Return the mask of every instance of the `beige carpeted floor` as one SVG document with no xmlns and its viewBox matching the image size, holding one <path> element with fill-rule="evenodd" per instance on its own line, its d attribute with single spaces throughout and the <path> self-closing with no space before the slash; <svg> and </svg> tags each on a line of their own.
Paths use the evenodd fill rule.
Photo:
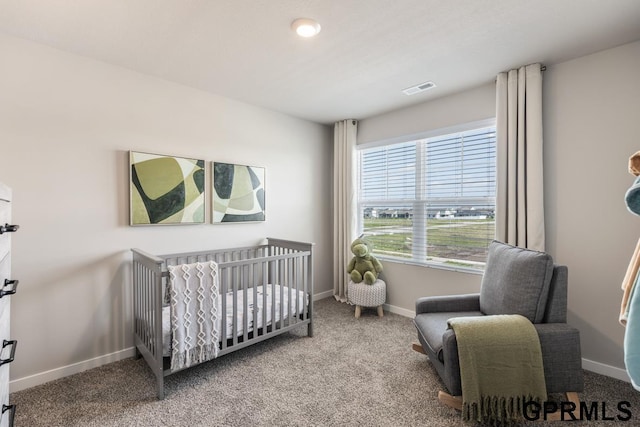
<svg viewBox="0 0 640 427">
<path fill-rule="evenodd" d="M 315 303 L 315 337 L 307 338 L 305 326 L 298 332 L 284 335 L 219 358 L 213 361 L 165 378 L 166 399 L 156 400 L 155 380 L 143 359 L 128 359 L 12 394 L 9 400 L 17 405 L 16 427 L 91 426 L 375 426 L 470 426 L 461 421 L 459 413 L 439 403 L 436 392 L 444 387 L 426 357 L 411 350 L 415 332 L 411 319 L 388 313 L 382 318 L 377 317 L 375 310 L 365 310 L 360 319 L 353 318 L 354 308 L 330 298 Z M 569 425 L 610 425 L 615 421 L 601 419 L 627 415 L 617 410 L 618 402 L 629 401 L 632 418 L 626 425 L 640 425 L 640 394 L 627 383 L 585 371 L 586 390 L 579 397 L 590 405 L 597 403 L 597 413 L 592 412 L 590 422 L 574 422 Z M 546 423 L 531 423 L 540 427 Z"/>
</svg>

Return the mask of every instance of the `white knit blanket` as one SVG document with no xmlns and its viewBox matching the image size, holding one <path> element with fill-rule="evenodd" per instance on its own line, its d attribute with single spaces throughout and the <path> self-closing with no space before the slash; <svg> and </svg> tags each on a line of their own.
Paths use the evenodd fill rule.
<svg viewBox="0 0 640 427">
<path fill-rule="evenodd" d="M 219 332 L 216 326 L 216 322 L 219 315 L 218 311 L 219 281 L 217 264 L 212 261 L 200 263 L 186 264 L 168 267 L 169 275 L 172 340 L 171 369 L 181 369 L 215 358 L 218 353 Z"/>
</svg>

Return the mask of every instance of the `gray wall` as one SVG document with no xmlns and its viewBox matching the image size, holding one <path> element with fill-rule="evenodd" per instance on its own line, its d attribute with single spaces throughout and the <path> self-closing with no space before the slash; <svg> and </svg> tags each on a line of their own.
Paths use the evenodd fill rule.
<svg viewBox="0 0 640 427">
<path fill-rule="evenodd" d="M 316 242 L 316 266 L 331 266 L 331 193 L 332 129 L 323 126 L 206 93 L 18 39 L 0 36 L 0 145 L 0 180 L 14 189 L 13 220 L 22 226 L 14 238 L 13 274 L 20 282 L 19 292 L 12 298 L 12 337 L 20 341 L 15 361 L 11 366 L 12 391 L 132 355 L 132 341 L 129 248 L 136 247 L 158 253 L 259 244 L 266 236 Z M 128 150 L 142 151 L 262 166 L 266 167 L 267 222 L 255 224 L 128 227 Z M 331 267 L 315 269 L 316 294 L 332 290 Z"/>
<path fill-rule="evenodd" d="M 629 156 L 640 149 L 640 41 L 549 67 L 544 76 L 545 198 L 548 229 L 546 233 L 548 249 L 558 261 L 568 265 L 570 282 L 569 301 L 569 321 L 582 331 L 583 358 L 623 369 L 623 345 L 624 329 L 618 322 L 622 293 L 620 286 L 633 251 L 640 235 L 640 217 L 627 212 L 623 196 L 635 178 L 627 172 Z"/>
<path fill-rule="evenodd" d="M 547 250 L 554 256 L 556 262 L 568 265 L 570 283 L 569 306 L 569 322 L 580 329 L 585 368 L 621 378 L 625 377 L 623 357 L 624 328 L 617 323 L 622 294 L 620 286 L 630 258 L 640 234 L 640 218 L 627 212 L 623 201 L 624 193 L 634 180 L 627 170 L 628 157 L 640 149 L 640 84 L 640 41 L 626 45 L 548 67 L 544 74 L 544 84 L 545 202 Z M 358 142 L 363 143 L 417 133 L 495 116 L 495 87 L 493 81 L 484 86 L 473 90 L 361 121 L 359 127 Z M 479 288 L 480 276 L 389 262 L 385 266 L 389 292 L 388 303 L 392 309 L 406 314 L 413 310 L 415 298 L 425 295 L 474 292 Z"/>
</svg>

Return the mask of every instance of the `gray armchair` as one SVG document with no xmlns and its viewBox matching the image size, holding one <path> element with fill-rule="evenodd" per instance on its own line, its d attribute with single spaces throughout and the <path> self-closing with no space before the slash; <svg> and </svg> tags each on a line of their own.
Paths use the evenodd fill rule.
<svg viewBox="0 0 640 427">
<path fill-rule="evenodd" d="M 441 392 L 440 399 L 449 404 L 445 399 L 462 395 L 457 339 L 452 329 L 448 329 L 447 320 L 453 317 L 504 314 L 519 314 L 527 318 L 534 324 L 539 336 L 543 359 L 545 380 L 548 393 L 566 393 L 570 400 L 577 400 L 577 392 L 583 391 L 583 372 L 581 366 L 581 357 L 579 331 L 566 323 L 567 297 L 567 267 L 556 265 L 548 254 L 516 247 L 493 240 L 490 247 L 479 294 L 427 297 L 416 300 L 416 315 L 414 321 L 418 334 L 419 343 L 414 344 L 414 349 L 427 355 L 443 381 L 450 395 Z"/>
</svg>

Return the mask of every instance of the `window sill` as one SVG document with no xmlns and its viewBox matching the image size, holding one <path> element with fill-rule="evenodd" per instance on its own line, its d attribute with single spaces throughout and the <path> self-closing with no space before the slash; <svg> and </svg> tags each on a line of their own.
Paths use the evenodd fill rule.
<svg viewBox="0 0 640 427">
<path fill-rule="evenodd" d="M 397 258 L 390 257 L 386 257 L 381 255 L 376 255 L 377 259 L 381 261 L 415 266 L 443 270 L 453 271 L 463 273 L 473 274 L 478 275 L 483 275 L 484 271 L 476 268 L 458 266 L 448 265 L 441 263 L 427 263 L 414 261 L 407 259 L 406 260 Z"/>
</svg>

